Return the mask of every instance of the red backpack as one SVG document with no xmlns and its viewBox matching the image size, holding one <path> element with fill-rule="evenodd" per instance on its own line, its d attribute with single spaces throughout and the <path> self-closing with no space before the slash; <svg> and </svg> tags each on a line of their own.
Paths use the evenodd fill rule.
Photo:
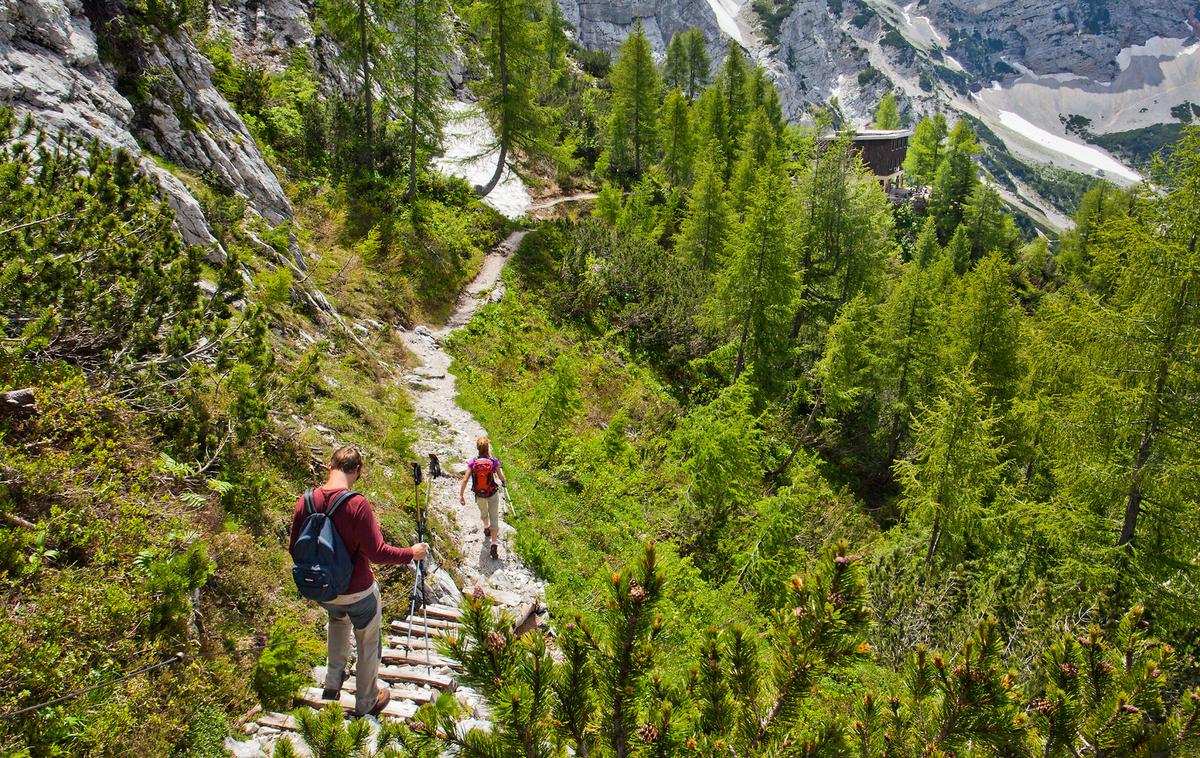
<svg viewBox="0 0 1200 758">
<path fill-rule="evenodd" d="M 490 497 L 496 494 L 498 487 L 495 475 L 500 465 L 498 460 L 494 458 L 474 458 L 467 464 L 471 472 L 472 491 L 479 497 Z"/>
</svg>

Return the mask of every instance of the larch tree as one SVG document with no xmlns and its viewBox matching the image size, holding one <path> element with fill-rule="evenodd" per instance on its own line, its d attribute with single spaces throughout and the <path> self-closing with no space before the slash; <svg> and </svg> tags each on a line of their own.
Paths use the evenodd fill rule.
<svg viewBox="0 0 1200 758">
<path fill-rule="evenodd" d="M 680 32 L 676 31 L 672 36 L 667 49 L 663 72 L 664 81 L 668 87 L 684 89 L 688 86 L 689 78 L 689 66 L 686 39 L 688 32 Z"/>
<path fill-rule="evenodd" d="M 729 263 L 720 276 L 714 296 L 709 304 L 712 314 L 719 323 L 723 322 L 728 334 L 737 345 L 732 374 L 735 379 L 751 364 L 756 364 L 758 382 L 770 382 L 787 346 L 787 323 L 797 292 L 797 280 L 790 250 L 794 217 L 794 206 L 789 179 L 782 168 L 778 154 L 772 154 L 760 172 L 750 197 L 745 217 L 736 227 L 731 241 Z"/>
<path fill-rule="evenodd" d="M 962 225 L 966 231 L 971 247 L 970 258 L 972 262 L 977 261 L 990 252 L 999 251 L 1008 256 L 1013 255 L 1019 238 L 1019 233 L 1011 217 L 1004 209 L 1003 200 L 995 189 L 981 181 L 973 190 L 964 207 Z"/>
<path fill-rule="evenodd" d="M 685 185 L 690 180 L 694 155 L 693 131 L 691 114 L 688 102 L 678 87 L 672 89 L 663 106 L 661 115 L 660 138 L 663 154 L 662 165 L 671 181 L 678 185 Z"/>
<path fill-rule="evenodd" d="M 710 87 L 696 100 L 694 109 L 696 130 L 696 145 L 709 155 L 724 179 L 730 168 L 726 162 L 729 151 L 728 144 L 730 140 L 728 120 L 724 100 L 716 87 Z"/>
<path fill-rule="evenodd" d="M 621 46 L 611 74 L 613 97 L 612 119 L 614 135 L 630 141 L 632 164 L 629 168 L 636 177 L 652 159 L 657 140 L 658 116 L 662 86 L 654 60 L 652 48 L 639 20 Z M 609 163 L 614 168 L 625 168 Z"/>
<path fill-rule="evenodd" d="M 374 174 L 375 142 L 374 114 L 375 108 L 375 91 L 380 81 L 389 79 L 393 72 L 389 55 L 395 46 L 394 29 L 399 21 L 394 3 L 389 0 L 322 0 L 321 17 L 340 49 L 343 60 L 358 72 L 360 103 L 363 121 L 363 150 L 357 161 L 369 176 Z"/>
<path fill-rule="evenodd" d="M 895 130 L 902 128 L 902 122 L 897 101 L 893 93 L 888 92 L 881 100 L 874 114 L 874 128 L 884 130 Z"/>
<path fill-rule="evenodd" d="M 1074 301 L 1057 326 L 1064 338 L 1062 351 L 1076 359 L 1079 390 L 1064 411 L 1060 426 L 1063 436 L 1058 466 L 1076 501 L 1110 517 L 1120 527 L 1113 541 L 1146 567 L 1155 566 L 1169 577 L 1195 556 L 1198 489 L 1193 474 L 1200 443 L 1194 425 L 1200 410 L 1200 241 L 1200 157 L 1200 129 L 1191 126 L 1176 151 L 1154 167 L 1153 176 L 1157 191 L 1143 190 L 1129 215 L 1119 216 L 1096 232 L 1093 242 L 1093 272 L 1097 280 L 1110 283 L 1105 293 L 1071 292 Z M 1123 567 L 1121 581 L 1127 586 L 1134 580 L 1131 567 Z M 1148 585 L 1161 593 L 1161 583 L 1152 581 Z"/>
<path fill-rule="evenodd" d="M 980 181 L 974 159 L 979 150 L 975 132 L 964 119 L 957 122 L 949 136 L 945 152 L 934 178 L 930 202 L 930 213 L 937 221 L 940 239 L 944 242 L 949 240 L 961 221 L 967 201 Z"/>
<path fill-rule="evenodd" d="M 914 129 L 914 134 L 910 142 L 904 165 L 904 171 L 916 184 L 932 185 L 943 156 L 945 147 L 944 143 L 948 134 L 948 126 L 944 115 L 938 112 L 933 117 L 922 119 Z"/>
<path fill-rule="evenodd" d="M 480 197 L 489 194 L 499 182 L 515 151 L 520 151 L 526 160 L 548 155 L 553 151 L 548 136 L 548 119 L 545 109 L 537 103 L 536 83 L 540 80 L 539 73 L 543 59 L 533 18 L 537 6 L 533 0 L 478 0 L 472 9 L 487 71 L 478 88 L 485 111 L 490 119 L 496 134 L 497 164 L 492 177 L 483 185 L 475 188 Z"/>
<path fill-rule="evenodd" d="M 725 145 L 726 151 L 727 170 L 732 169 L 734 158 L 734 150 L 749 116 L 746 106 L 747 92 L 747 81 L 750 74 L 746 56 L 741 46 L 735 43 L 730 45 L 724 61 L 717 75 L 716 84 L 724 101 L 724 108 L 728 124 L 729 138 Z"/>
<path fill-rule="evenodd" d="M 694 100 L 698 94 L 707 87 L 711 77 L 711 68 L 712 64 L 707 47 L 707 41 L 702 30 L 697 27 L 691 27 L 686 34 L 685 41 L 687 64 L 687 74 L 686 91 L 689 98 Z"/>
<path fill-rule="evenodd" d="M 440 149 L 445 119 L 443 104 L 446 94 L 442 66 L 450 47 L 450 35 L 444 12 L 444 4 L 436 0 L 396 0 L 400 33 L 393 51 L 395 66 L 395 87 L 389 92 L 403 120 L 404 138 L 408 154 L 409 180 L 404 199 L 410 203 L 416 195 L 419 172 L 431 156 Z"/>
<path fill-rule="evenodd" d="M 943 306 L 936 273 L 914 261 L 907 265 L 902 275 L 881 307 L 881 324 L 872 338 L 875 343 L 874 351 L 880 360 L 876 370 L 880 373 L 881 432 L 886 438 L 885 465 L 890 468 L 908 434 L 911 419 L 919 405 L 928 401 L 933 393 L 940 367 L 939 341 L 942 337 Z"/>
<path fill-rule="evenodd" d="M 990 414 L 983 394 L 972 378 L 972 368 L 969 363 L 950 374 L 939 397 L 919 415 L 914 430 L 914 451 L 912 457 L 898 461 L 894 466 L 903 491 L 903 507 L 909 519 L 929 532 L 925 561 L 926 569 L 930 567 L 941 543 L 947 535 L 956 540 L 977 527 L 986 502 L 999 479 L 1002 466 L 1000 455 L 1003 446 L 996 431 L 999 420 Z"/>
<path fill-rule="evenodd" d="M 681 225 L 676 250 L 686 260 L 692 261 L 702 272 L 709 273 L 724 263 L 724 250 L 730 222 L 721 175 L 710 158 L 702 155 L 696 169 L 696 178 L 688 198 L 687 213 Z"/>
<path fill-rule="evenodd" d="M 973 379 L 987 401 L 1003 409 L 1011 398 L 1019 375 L 1018 343 L 1022 316 L 1011 283 L 1011 268 L 1000 253 L 994 252 L 985 257 L 962 281 L 962 290 L 957 296 L 949 317 L 947 350 L 949 365 L 956 368 L 970 365 Z"/>
</svg>

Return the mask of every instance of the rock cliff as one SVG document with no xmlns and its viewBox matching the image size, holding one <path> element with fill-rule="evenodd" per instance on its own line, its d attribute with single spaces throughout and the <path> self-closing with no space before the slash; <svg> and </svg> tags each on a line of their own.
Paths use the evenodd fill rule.
<svg viewBox="0 0 1200 758">
<path fill-rule="evenodd" d="M 187 242 L 207 247 L 213 260 L 223 259 L 224 252 L 212 233 L 200 205 L 185 184 L 152 155 L 204 177 L 245 198 L 249 209 L 274 225 L 291 218 L 291 205 L 242 120 L 212 85 L 212 66 L 185 35 L 162 35 L 146 48 L 141 66 L 156 73 L 154 86 L 137 98 L 119 90 L 117 68 L 101 58 L 96 29 L 104 21 L 88 15 L 82 0 L 0 0 L 0 100 L 22 114 L 32 114 L 41 128 L 126 150 L 139 157 L 141 168 L 158 181 L 177 216 L 178 227 Z M 302 34 L 293 41 L 304 42 Z"/>
</svg>

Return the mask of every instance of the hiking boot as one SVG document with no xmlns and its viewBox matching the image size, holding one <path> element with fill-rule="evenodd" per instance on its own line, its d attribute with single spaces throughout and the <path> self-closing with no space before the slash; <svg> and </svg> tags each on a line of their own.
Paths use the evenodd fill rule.
<svg viewBox="0 0 1200 758">
<path fill-rule="evenodd" d="M 323 689 L 321 698 L 324 700 L 338 700 L 340 697 L 340 692 L 342 684 L 346 678 L 346 673 L 344 670 L 339 678 L 337 679 L 338 683 L 337 687 L 331 687 L 327 686 Z"/>
<path fill-rule="evenodd" d="M 493 560 L 498 560 L 498 544 L 492 543 L 490 546 L 490 555 Z"/>
<path fill-rule="evenodd" d="M 377 695 L 375 702 L 368 714 L 364 714 L 378 717 L 384 710 L 390 701 L 392 696 L 389 688 L 381 688 Z"/>
</svg>

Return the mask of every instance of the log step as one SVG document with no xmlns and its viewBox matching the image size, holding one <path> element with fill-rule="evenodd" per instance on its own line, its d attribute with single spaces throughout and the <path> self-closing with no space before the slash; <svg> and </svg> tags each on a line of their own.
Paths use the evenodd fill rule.
<svg viewBox="0 0 1200 758">
<path fill-rule="evenodd" d="M 428 617 L 423 617 L 420 611 L 415 614 L 402 620 L 418 625 L 423 625 L 432 629 L 449 630 L 456 630 L 461 628 L 461 624 L 457 622 L 438 618 L 430 614 Z"/>
<path fill-rule="evenodd" d="M 433 673 L 424 665 L 382 665 L 379 670 L 379 678 L 390 683 L 397 682 L 409 683 L 422 686 L 428 686 L 440 690 L 448 690 L 454 688 L 456 681 L 450 677 Z"/>
<path fill-rule="evenodd" d="M 410 635 L 403 632 L 399 634 L 389 634 L 384 637 L 384 644 L 392 647 L 420 651 L 422 655 L 424 650 L 428 649 L 433 653 L 438 653 L 438 639 L 434 637 L 427 637 L 419 632 L 415 632 Z"/>
<path fill-rule="evenodd" d="M 427 635 L 435 637 L 441 637 L 447 635 L 447 630 L 435 628 L 427 627 L 419 623 L 412 623 L 409 621 L 396 620 L 391 622 L 390 627 L 392 631 L 401 634 L 406 634 L 410 633 L 414 636 L 422 636 Z"/>
<path fill-rule="evenodd" d="M 411 719 L 415 714 L 418 707 L 416 703 L 406 700 L 399 700 L 393 697 L 381 715 L 387 717 L 401 719 Z M 302 689 L 298 699 L 302 703 L 318 709 L 323 708 L 331 702 L 321 699 L 322 689 L 317 687 L 307 687 Z M 353 714 L 355 706 L 355 699 L 353 694 L 343 689 L 338 702 L 346 713 Z"/>
<path fill-rule="evenodd" d="M 385 664 L 416 666 L 423 668 L 426 666 L 426 658 L 423 650 L 406 650 L 402 648 L 403 641 L 401 639 L 401 646 L 393 647 L 384 647 L 382 659 Z M 429 664 L 436 668 L 448 668 L 454 670 L 462 670 L 460 662 L 431 653 L 429 657 Z"/>
<path fill-rule="evenodd" d="M 426 689 L 410 686 L 393 686 L 389 684 L 393 701 L 402 700 L 409 700 L 419 704 L 428 702 L 435 698 L 439 693 Z M 357 691 L 355 675 L 351 675 L 343 682 L 342 693 L 353 693 Z M 314 676 L 319 682 L 324 679 L 325 667 L 319 666 L 314 668 Z"/>
<path fill-rule="evenodd" d="M 461 622 L 463 616 L 462 611 L 455 607 L 437 604 L 430 604 L 424 607 L 427 614 L 430 618 L 435 618 L 448 621 Z"/>
</svg>

